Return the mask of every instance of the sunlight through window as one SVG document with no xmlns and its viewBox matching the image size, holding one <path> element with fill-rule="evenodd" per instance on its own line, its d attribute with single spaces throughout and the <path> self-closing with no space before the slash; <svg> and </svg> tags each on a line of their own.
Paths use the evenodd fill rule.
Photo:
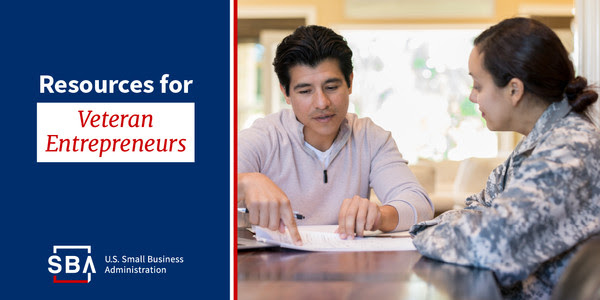
<svg viewBox="0 0 600 300">
<path fill-rule="evenodd" d="M 488 130 L 478 108 L 468 98 L 472 84 L 467 65 L 468 57 L 473 45 L 473 40 L 482 30 L 453 29 L 451 30 L 340 30 L 340 34 L 346 38 L 353 51 L 354 72 L 353 91 L 351 98 L 353 111 L 361 117 L 369 117 L 385 129 L 391 131 L 403 156 L 411 162 L 415 162 L 421 158 L 438 161 L 446 159 L 461 160 L 470 157 L 495 157 L 498 153 L 498 138 L 496 134 Z"/>
</svg>

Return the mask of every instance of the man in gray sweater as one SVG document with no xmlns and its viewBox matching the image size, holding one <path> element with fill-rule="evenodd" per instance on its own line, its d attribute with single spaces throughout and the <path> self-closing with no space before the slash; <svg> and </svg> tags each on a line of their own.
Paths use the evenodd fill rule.
<svg viewBox="0 0 600 300">
<path fill-rule="evenodd" d="M 292 110 L 286 109 L 258 120 L 249 128 L 241 131 L 238 136 L 238 206 L 248 208 L 250 223 L 282 232 L 287 228 L 294 242 L 302 245 L 293 211 L 301 212 L 306 218 L 297 222 L 301 225 L 319 225 L 338 224 L 338 232 L 342 238 L 362 236 L 365 230 L 399 231 L 406 230 L 415 223 L 430 219 L 433 215 L 433 204 L 410 170 L 399 152 L 390 132 L 384 130 L 367 118 L 358 118 L 355 114 L 347 113 L 352 86 L 352 52 L 343 38 L 330 29 L 319 26 L 301 26 L 281 42 L 277 49 L 273 65 L 279 79 L 281 90 Z M 371 186 L 382 202 L 381 207 L 368 200 Z"/>
</svg>

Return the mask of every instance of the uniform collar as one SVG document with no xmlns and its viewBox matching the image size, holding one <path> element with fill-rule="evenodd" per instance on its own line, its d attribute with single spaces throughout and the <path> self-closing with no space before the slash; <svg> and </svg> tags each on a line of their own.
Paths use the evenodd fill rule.
<svg viewBox="0 0 600 300">
<path fill-rule="evenodd" d="M 519 143 L 515 149 L 515 153 L 523 153 L 535 147 L 538 143 L 540 138 L 547 132 L 553 129 L 559 122 L 559 120 L 563 118 L 570 113 L 572 109 L 566 98 L 560 101 L 555 102 L 548 106 L 548 107 L 536 122 L 531 132 Z"/>
</svg>

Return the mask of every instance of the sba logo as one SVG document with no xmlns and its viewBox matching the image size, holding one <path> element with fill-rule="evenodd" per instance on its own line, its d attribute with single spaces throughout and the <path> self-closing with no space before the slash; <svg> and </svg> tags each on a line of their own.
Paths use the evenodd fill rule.
<svg viewBox="0 0 600 300">
<path fill-rule="evenodd" d="M 53 255 L 49 257 L 48 262 L 50 266 L 48 269 L 50 273 L 55 274 L 53 282 L 56 283 L 87 283 L 91 282 L 91 274 L 96 272 L 91 255 L 91 246 L 53 246 Z M 87 253 L 84 252 L 80 254 L 86 255 L 84 266 L 81 268 L 80 263 L 82 262 L 81 255 L 75 255 L 82 250 L 87 250 Z M 58 254 L 58 250 L 62 250 L 62 253 L 67 253 L 70 255 L 65 255 L 62 257 Z M 65 275 L 60 277 L 63 279 L 57 279 L 57 275 L 64 271 Z M 87 279 L 80 275 L 87 274 Z"/>
</svg>

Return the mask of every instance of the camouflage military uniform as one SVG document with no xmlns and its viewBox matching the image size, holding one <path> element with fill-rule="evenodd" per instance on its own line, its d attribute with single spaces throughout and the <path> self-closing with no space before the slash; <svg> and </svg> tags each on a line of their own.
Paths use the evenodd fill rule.
<svg viewBox="0 0 600 300">
<path fill-rule="evenodd" d="M 540 299 L 549 298 L 553 287 L 578 246 L 591 235 L 600 232 L 600 132 L 584 117 L 571 111 L 568 102 L 564 100 L 549 106 L 536 123 L 532 131 L 518 145 L 506 161 L 491 172 L 484 191 L 467 198 L 465 209 L 449 211 L 432 220 L 414 225 L 411 230 L 416 248 L 425 256 L 447 262 L 492 269 L 506 298 Z"/>
</svg>

